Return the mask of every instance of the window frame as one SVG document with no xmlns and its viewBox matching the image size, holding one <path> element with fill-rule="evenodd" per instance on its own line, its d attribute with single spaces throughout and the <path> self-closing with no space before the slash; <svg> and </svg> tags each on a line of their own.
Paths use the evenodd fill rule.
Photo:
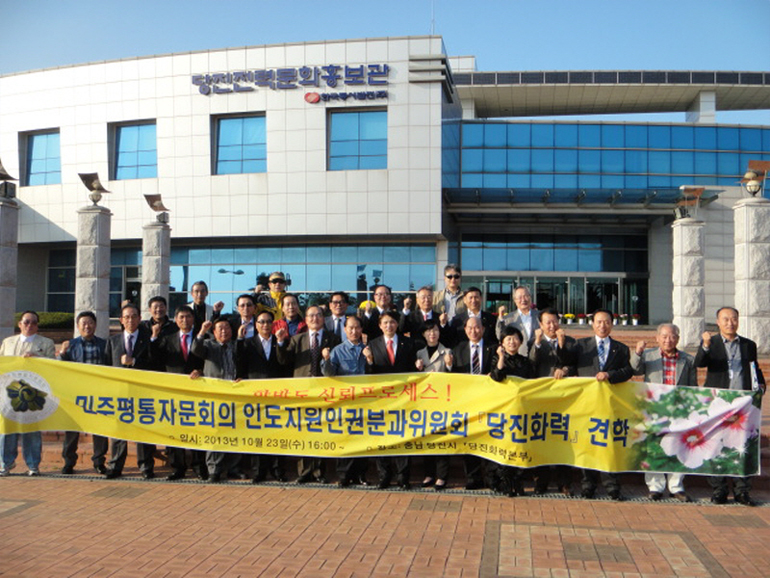
<svg viewBox="0 0 770 578">
<path fill-rule="evenodd" d="M 222 176 L 240 174 L 259 174 L 267 172 L 267 114 L 263 111 L 261 112 L 238 113 L 221 115 L 215 115 L 211 117 L 211 137 L 212 141 L 211 172 L 212 176 Z M 262 119 L 263 123 L 264 143 L 244 144 L 242 139 L 240 144 L 241 149 L 247 146 L 264 147 L 264 158 L 245 159 L 242 154 L 239 161 L 241 165 L 241 170 L 236 172 L 220 172 L 219 168 L 220 158 L 220 127 L 222 121 L 242 119 L 248 118 L 255 118 Z M 248 171 L 243 170 L 243 166 L 244 162 L 260 162 L 264 163 L 264 170 Z M 231 162 L 229 159 L 222 162 Z"/>
<path fill-rule="evenodd" d="M 19 166 L 22 167 L 21 186 L 36 186 L 61 185 L 61 136 L 59 128 L 50 128 L 19 133 L 19 145 L 20 159 Z M 54 182 L 49 182 L 39 183 L 31 183 L 30 181 L 33 174 L 31 167 L 32 160 L 30 148 L 33 142 L 36 137 L 46 137 L 56 135 L 59 137 L 58 156 L 58 171 L 53 171 L 35 172 L 34 174 L 48 175 L 58 173 L 58 179 Z M 46 162 L 54 157 L 45 157 Z"/>
<path fill-rule="evenodd" d="M 158 178 L 158 170 L 157 123 L 155 119 L 146 119 L 142 120 L 130 121 L 112 123 L 108 124 L 108 132 L 110 147 L 110 180 L 119 180 L 124 181 L 153 178 Z M 139 171 L 140 167 L 148 167 L 153 165 L 138 163 L 138 155 L 142 152 L 139 148 L 135 151 L 137 155 L 137 164 L 128 166 L 133 166 L 136 170 L 137 176 L 131 177 L 119 176 L 119 165 L 121 152 L 119 149 L 119 140 L 120 134 L 123 129 L 134 127 L 144 127 L 146 126 L 153 126 L 155 130 L 154 155 L 154 175 L 146 175 L 140 176 Z M 134 152 L 132 151 L 123 151 L 126 152 Z"/>
<path fill-rule="evenodd" d="M 367 107 L 363 108 L 342 108 L 328 109 L 327 114 L 327 140 L 326 171 L 363 170 L 384 170 L 388 168 L 388 112 L 387 107 Z M 360 115 L 370 113 L 385 113 L 385 139 L 362 139 L 360 118 L 358 124 L 358 140 L 334 141 L 332 138 L 332 124 L 334 115 L 356 114 Z M 361 142 L 374 143 L 384 140 L 385 151 L 384 155 L 366 155 L 361 153 Z M 355 155 L 350 154 L 333 156 L 333 142 L 344 143 L 356 143 L 358 153 Z M 355 159 L 355 167 L 346 167 L 332 168 L 332 159 Z M 376 158 L 382 158 L 384 162 L 383 166 L 369 167 L 361 167 L 361 159 L 374 159 Z"/>
</svg>

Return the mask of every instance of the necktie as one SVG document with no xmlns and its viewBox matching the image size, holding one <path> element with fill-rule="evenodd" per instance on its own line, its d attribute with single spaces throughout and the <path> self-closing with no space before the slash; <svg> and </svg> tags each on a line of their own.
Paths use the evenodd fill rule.
<svg viewBox="0 0 770 578">
<path fill-rule="evenodd" d="M 603 371 L 606 359 L 606 349 L 603 340 L 600 340 L 598 346 L 599 366 Z"/>
<path fill-rule="evenodd" d="M 189 350 L 188 340 L 187 342 L 188 335 L 186 334 L 182 334 L 181 337 L 181 347 L 183 355 L 185 362 L 188 358 Z"/>
<path fill-rule="evenodd" d="M 133 356 L 133 334 L 129 335 L 126 347 L 126 354 L 129 358 Z"/>
<path fill-rule="evenodd" d="M 556 339 L 552 339 L 554 340 L 549 340 L 549 342 L 553 351 L 557 351 L 557 347 L 558 343 Z"/>
<path fill-rule="evenodd" d="M 341 319 L 337 318 L 335 321 L 335 335 L 337 335 L 341 340 L 342 334 L 341 327 L 342 323 Z"/>
<path fill-rule="evenodd" d="M 320 376 L 320 351 L 318 338 L 318 334 L 319 333 L 315 332 L 312 337 L 311 348 L 311 376 Z"/>
<path fill-rule="evenodd" d="M 387 346 L 386 346 L 389 362 L 392 365 L 396 364 L 395 363 L 395 355 L 393 347 L 393 341 L 391 340 L 387 340 Z"/>
<path fill-rule="evenodd" d="M 222 376 L 224 379 L 233 380 L 236 378 L 236 372 L 231 342 L 222 344 Z"/>
<path fill-rule="evenodd" d="M 474 375 L 479 375 L 481 372 L 480 360 L 479 345 L 473 345 L 472 362 L 471 373 Z"/>
</svg>

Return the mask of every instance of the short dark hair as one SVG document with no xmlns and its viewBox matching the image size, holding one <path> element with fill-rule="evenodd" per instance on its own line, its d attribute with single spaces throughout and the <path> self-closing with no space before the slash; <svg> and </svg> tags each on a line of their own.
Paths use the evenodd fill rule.
<svg viewBox="0 0 770 578">
<path fill-rule="evenodd" d="M 183 313 L 189 313 L 189 314 L 194 316 L 194 314 L 193 309 L 189 306 L 185 304 L 182 304 L 177 307 L 175 311 L 175 318 L 178 314 Z"/>
<path fill-rule="evenodd" d="M 336 296 L 338 296 L 342 298 L 345 302 L 349 304 L 351 302 L 347 293 L 343 291 L 334 291 L 330 296 L 330 301 Z"/>
<path fill-rule="evenodd" d="M 480 288 L 473 286 L 470 287 L 464 291 L 463 296 L 463 297 L 469 294 L 469 293 L 476 292 L 480 294 L 481 295 L 482 293 Z"/>
<path fill-rule="evenodd" d="M 160 302 L 167 306 L 167 300 L 162 296 L 153 296 L 148 302 L 148 306 L 151 306 L 153 303 Z"/>
<path fill-rule="evenodd" d="M 724 307 L 719 308 L 716 313 L 716 317 L 718 318 L 721 311 L 726 309 L 732 311 L 738 316 L 740 315 L 738 310 L 735 308 L 731 306 L 722 306 Z"/>
<path fill-rule="evenodd" d="M 523 335 L 520 329 L 513 325 L 507 325 L 503 331 L 502 337 L 504 338 L 510 336 L 517 336 L 522 344 L 524 341 Z"/>
<path fill-rule="evenodd" d="M 21 313 L 20 319 L 24 317 L 24 315 L 29 314 L 31 314 L 35 316 L 37 324 L 38 322 L 39 324 L 39 316 L 37 312 L 33 310 L 26 310 Z"/>
<path fill-rule="evenodd" d="M 453 263 L 448 263 L 444 268 L 444 272 L 445 276 L 450 270 L 453 270 L 457 272 L 457 274 L 462 275 L 462 273 L 461 269 L 458 265 Z"/>
<path fill-rule="evenodd" d="M 392 291 L 390 287 L 384 284 L 378 284 L 374 286 L 373 290 L 373 294 L 378 290 L 376 289 L 382 288 L 386 289 L 389 295 L 392 295 Z"/>
<path fill-rule="evenodd" d="M 601 313 L 605 313 L 609 316 L 611 320 L 614 318 L 614 314 L 609 310 L 605 308 L 599 308 L 594 311 L 593 316 L 595 318 L 597 314 Z"/>
<path fill-rule="evenodd" d="M 361 326 L 362 326 L 362 322 L 361 321 L 358 317 L 354 315 L 351 315 L 346 317 L 344 326 L 347 327 L 350 320 L 354 320 L 356 322 Z"/>
<path fill-rule="evenodd" d="M 441 326 L 436 318 L 431 318 L 424 321 L 421 325 L 420 329 L 420 333 L 424 333 L 425 331 Z"/>
<path fill-rule="evenodd" d="M 552 307 L 548 307 L 540 311 L 538 318 L 541 322 L 542 320 L 544 315 L 548 314 L 550 315 L 554 315 L 559 318 L 559 314 L 556 309 Z"/>
<path fill-rule="evenodd" d="M 236 300 L 236 306 L 242 298 L 246 298 L 252 302 L 252 304 L 256 305 L 255 299 L 252 295 L 247 293 L 242 293 L 244 294 L 239 295 Z"/>
<path fill-rule="evenodd" d="M 299 300 L 296 294 L 286 292 L 281 299 L 281 303 L 283 306 L 283 304 L 287 298 L 292 298 L 296 301 L 298 306 L 299 306 Z"/>
<path fill-rule="evenodd" d="M 379 316 L 378 325 L 384 317 L 389 317 L 398 323 L 400 319 L 400 316 L 398 312 L 394 310 L 384 310 Z"/>
<path fill-rule="evenodd" d="M 76 324 L 83 318 L 88 318 L 92 319 L 96 324 L 97 320 L 95 313 L 91 311 L 83 311 L 78 314 L 76 318 Z"/>
<path fill-rule="evenodd" d="M 129 302 L 130 303 L 125 303 L 121 308 L 121 316 L 126 309 L 130 308 L 136 311 L 137 314 L 141 315 L 140 309 L 139 308 L 136 304 Z"/>
<path fill-rule="evenodd" d="M 198 281 L 197 281 L 191 286 L 191 290 L 195 288 L 196 286 L 200 286 L 203 287 L 208 293 L 208 287 L 205 281 L 201 280 Z"/>
<path fill-rule="evenodd" d="M 275 316 L 273 312 L 269 309 L 265 309 L 261 311 L 256 315 L 257 320 L 261 315 L 266 314 L 270 315 L 271 320 L 275 320 Z"/>
</svg>

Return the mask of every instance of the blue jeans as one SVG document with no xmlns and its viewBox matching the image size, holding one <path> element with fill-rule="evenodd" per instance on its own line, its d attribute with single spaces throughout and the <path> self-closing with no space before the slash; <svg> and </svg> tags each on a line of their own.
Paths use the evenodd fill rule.
<svg viewBox="0 0 770 578">
<path fill-rule="evenodd" d="M 2 453 L 2 465 L 5 470 L 15 462 L 18 455 L 18 447 L 19 439 L 21 436 L 24 460 L 29 470 L 38 470 L 41 459 L 42 447 L 42 432 L 32 432 L 30 433 L 15 433 L 0 435 L 0 450 Z"/>
</svg>

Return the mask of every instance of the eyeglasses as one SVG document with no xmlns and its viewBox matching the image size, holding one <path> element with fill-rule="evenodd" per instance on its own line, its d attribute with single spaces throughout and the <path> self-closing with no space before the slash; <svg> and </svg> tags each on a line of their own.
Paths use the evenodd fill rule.
<svg viewBox="0 0 770 578">
<path fill-rule="evenodd" d="M 338 305 L 345 304 L 345 301 L 339 300 L 333 300 L 329 302 L 331 303 L 329 304 Z"/>
<path fill-rule="evenodd" d="M 265 320 L 257 320 L 257 324 L 268 325 L 266 324 L 270 324 L 274 323 L 270 320 L 269 319 Z"/>
<path fill-rule="evenodd" d="M 459 279 L 462 277 L 458 274 L 449 274 L 444 276 L 448 279 Z"/>
<path fill-rule="evenodd" d="M 271 279 L 270 278 L 269 283 L 277 284 L 278 283 L 286 283 L 285 279 L 282 279 L 276 278 L 275 279 Z"/>
<path fill-rule="evenodd" d="M 33 320 L 24 320 L 20 322 L 24 325 L 38 325 L 38 322 Z"/>
</svg>

